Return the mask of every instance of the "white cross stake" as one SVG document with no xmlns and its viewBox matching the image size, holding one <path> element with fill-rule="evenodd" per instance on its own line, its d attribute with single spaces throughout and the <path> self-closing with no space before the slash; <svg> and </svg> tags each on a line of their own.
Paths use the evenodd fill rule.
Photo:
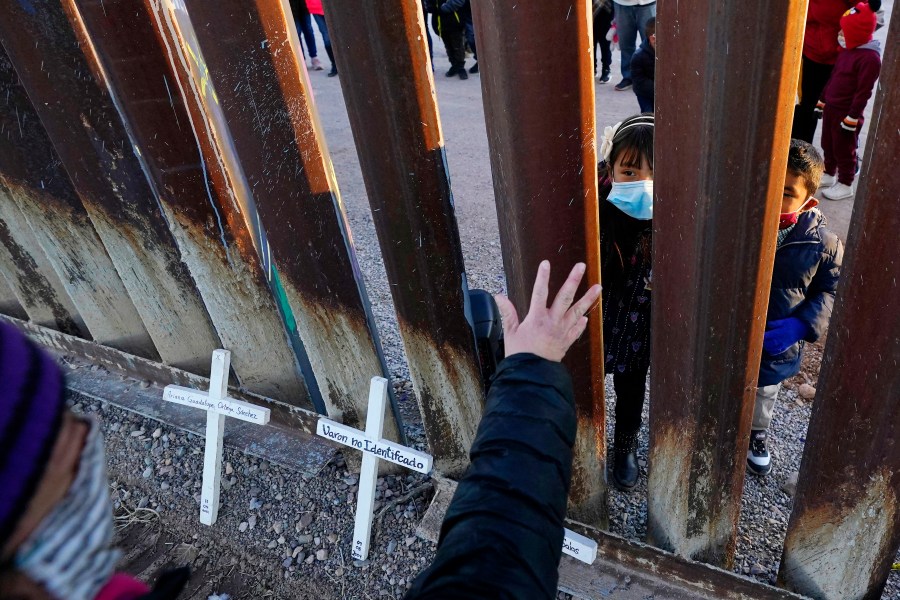
<svg viewBox="0 0 900 600">
<path fill-rule="evenodd" d="M 213 352 L 210 379 L 210 387 L 208 393 L 174 385 L 165 386 L 163 399 L 170 402 L 207 410 L 207 421 L 200 515 L 200 522 L 208 526 L 216 523 L 219 503 L 222 462 L 224 425 L 226 416 L 262 425 L 269 423 L 270 410 L 227 397 L 227 385 L 230 362 L 230 351 L 220 349 Z"/>
<path fill-rule="evenodd" d="M 416 471 L 427 474 L 432 470 L 432 456 L 398 444 L 382 438 L 388 386 L 388 380 L 382 377 L 373 377 L 371 382 L 365 433 L 326 418 L 320 418 L 317 427 L 317 434 L 331 440 L 363 452 L 363 456 L 359 482 L 358 497 L 352 552 L 353 558 L 362 561 L 368 557 L 374 511 L 375 491 L 378 473 L 378 459 L 387 460 Z"/>
</svg>

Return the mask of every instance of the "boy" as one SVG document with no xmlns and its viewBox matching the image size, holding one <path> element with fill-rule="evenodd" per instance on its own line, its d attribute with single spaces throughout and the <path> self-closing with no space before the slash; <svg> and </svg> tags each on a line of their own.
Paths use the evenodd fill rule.
<svg viewBox="0 0 900 600">
<path fill-rule="evenodd" d="M 654 109 L 655 48 L 656 39 L 655 34 L 655 18 L 650 18 L 646 25 L 643 42 L 632 58 L 631 65 L 631 72 L 633 84 L 633 89 L 639 104 L 641 113 L 652 113 Z"/>
<path fill-rule="evenodd" d="M 825 218 L 816 207 L 818 202 L 813 196 L 820 183 L 824 167 L 823 160 L 817 149 L 807 142 L 793 139 L 790 146 L 782 204 L 760 371 L 747 460 L 748 470 L 755 475 L 767 475 L 772 469 L 771 459 L 766 446 L 767 430 L 772 418 L 775 402 L 783 381 L 799 372 L 804 342 L 814 342 L 825 333 L 831 315 L 843 254 L 843 245 L 836 235 L 825 227 Z"/>
<path fill-rule="evenodd" d="M 877 26 L 876 11 L 880 8 L 881 0 L 871 0 L 858 4 L 844 14 L 840 21 L 841 27 L 839 41 L 845 48 L 838 56 L 834 69 L 825 88 L 817 109 L 823 112 L 822 146 L 825 156 L 825 174 L 821 184 L 829 189 L 823 190 L 823 196 L 830 200 L 840 200 L 852 197 L 854 192 L 852 187 L 857 167 L 857 152 L 859 132 L 863 124 L 863 113 L 880 73 L 881 64 L 880 43 L 872 38 Z"/>
</svg>

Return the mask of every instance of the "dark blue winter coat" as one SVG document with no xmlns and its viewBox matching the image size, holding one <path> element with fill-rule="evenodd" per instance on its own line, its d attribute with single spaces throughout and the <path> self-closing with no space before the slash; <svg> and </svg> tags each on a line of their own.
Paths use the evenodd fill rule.
<svg viewBox="0 0 900 600">
<path fill-rule="evenodd" d="M 763 386 L 776 384 L 798 373 L 800 369 L 804 342 L 816 342 L 825 332 L 831 316 L 843 255 L 843 245 L 837 236 L 825 227 L 826 221 L 822 213 L 815 209 L 801 213 L 797 224 L 776 251 L 767 317 L 767 322 L 793 317 L 800 319 L 807 325 L 807 336 L 779 355 L 770 355 L 763 349 L 758 385 Z"/>
</svg>

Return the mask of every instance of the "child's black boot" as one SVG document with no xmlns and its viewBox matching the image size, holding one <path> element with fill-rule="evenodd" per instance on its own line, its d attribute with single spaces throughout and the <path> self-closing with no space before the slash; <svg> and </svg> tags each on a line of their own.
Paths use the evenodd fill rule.
<svg viewBox="0 0 900 600">
<path fill-rule="evenodd" d="M 637 461 L 636 453 L 638 438 L 638 431 L 620 433 L 617 428 L 615 432 L 613 454 L 613 464 L 612 475 L 614 484 L 621 490 L 630 491 L 636 486 L 639 476 L 639 467 Z"/>
</svg>

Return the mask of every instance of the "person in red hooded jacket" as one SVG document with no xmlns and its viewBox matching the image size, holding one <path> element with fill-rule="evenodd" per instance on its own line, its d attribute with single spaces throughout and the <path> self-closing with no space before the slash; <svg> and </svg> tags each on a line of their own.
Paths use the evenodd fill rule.
<svg viewBox="0 0 900 600">
<path fill-rule="evenodd" d="M 864 121 L 863 114 L 881 70 L 881 54 L 880 43 L 872 38 L 878 22 L 876 12 L 880 8 L 881 0 L 869 0 L 858 4 L 841 18 L 841 40 L 845 49 L 840 53 L 817 108 L 823 115 L 822 146 L 824 151 L 825 171 L 822 182 L 823 196 L 830 200 L 841 200 L 853 196 L 853 184 L 857 168 L 857 153 L 859 133 Z"/>
<path fill-rule="evenodd" d="M 840 23 L 841 18 L 846 11 L 854 6 L 855 0 L 810 0 L 807 16 L 803 47 L 799 96 L 799 103 L 795 107 L 791 137 L 812 143 L 818 121 L 815 111 L 816 105 L 829 78 L 841 49 L 838 43 L 838 34 L 841 28 Z"/>
</svg>

